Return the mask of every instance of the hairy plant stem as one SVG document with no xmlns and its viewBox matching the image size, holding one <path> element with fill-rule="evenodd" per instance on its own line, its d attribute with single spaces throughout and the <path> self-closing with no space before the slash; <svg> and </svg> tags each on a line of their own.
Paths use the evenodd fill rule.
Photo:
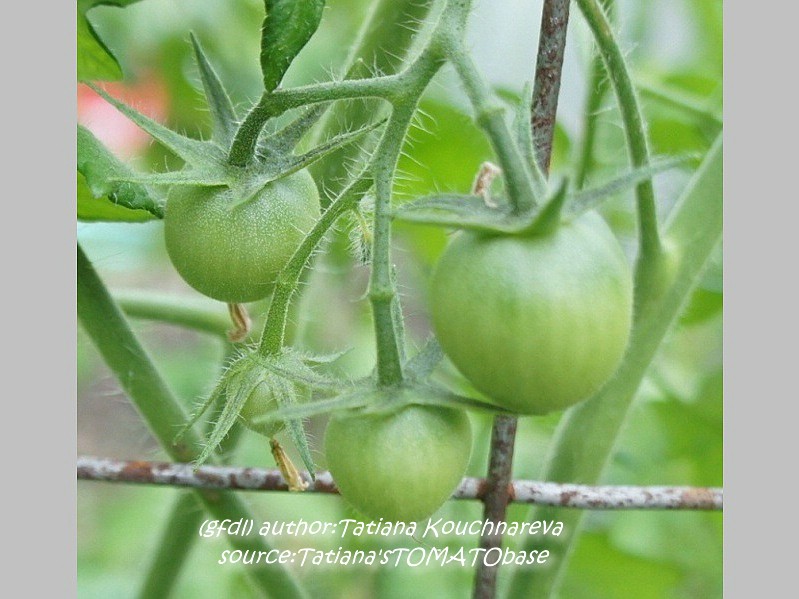
<svg viewBox="0 0 799 599">
<path fill-rule="evenodd" d="M 350 53 L 341 77 L 346 80 L 359 79 L 382 75 L 392 75 L 403 69 L 416 46 L 425 45 L 423 26 L 432 10 L 435 0 L 375 0 L 369 4 L 369 11 Z M 355 130 L 386 116 L 390 108 L 387 104 L 374 101 L 359 101 L 355 102 L 340 102 L 326 112 L 312 132 L 312 145 L 348 130 Z M 338 149 L 308 168 L 321 188 L 334 197 L 346 183 L 342 176 L 348 168 L 360 163 L 373 147 L 362 144 L 352 144 Z"/>
<path fill-rule="evenodd" d="M 391 200 L 393 176 L 403 141 L 415 109 L 415 100 L 411 105 L 394 106 L 390 119 L 375 155 L 373 167 L 375 187 L 375 204 L 373 230 L 372 264 L 368 295 L 372 307 L 376 338 L 378 383 L 382 386 L 394 386 L 401 383 L 403 377 L 401 355 L 395 320 L 396 283 L 392 274 L 390 245 L 391 241 Z"/>
<path fill-rule="evenodd" d="M 633 166 L 641 167 L 649 165 L 649 149 L 641 111 L 636 93 L 622 52 L 614 36 L 611 25 L 603 7 L 598 0 L 575 0 L 591 30 L 605 64 L 618 99 L 618 103 L 624 126 L 628 149 Z M 658 255 L 662 249 L 656 210 L 654 191 L 651 179 L 639 184 L 636 189 L 639 236 L 639 267 Z"/>
<path fill-rule="evenodd" d="M 568 410 L 559 424 L 548 452 L 540 478 L 547 481 L 595 484 L 600 478 L 613 450 L 617 438 L 639 386 L 660 344 L 701 275 L 708 259 L 721 238 L 722 226 L 722 140 L 719 136 L 671 214 L 664 231 L 670 247 L 668 259 L 651 261 L 652 284 L 640 287 L 641 301 L 635 314 L 631 341 L 621 366 L 609 383 L 594 397 Z M 526 544 L 525 549 L 550 549 L 551 560 L 545 566 L 534 571 L 519 569 L 511 581 L 510 596 L 516 598 L 556 596 L 558 586 L 565 572 L 578 535 L 583 516 L 583 512 L 541 507 L 528 514 L 528 520 L 556 519 L 564 523 L 564 531 L 558 538 L 537 539 Z"/>
<path fill-rule="evenodd" d="M 174 434 L 186 420 L 187 416 L 155 368 L 147 353 L 132 332 L 124 316 L 109 294 L 87 257 L 78 245 L 77 260 L 77 300 L 79 320 L 122 387 L 170 458 L 183 462 L 190 462 L 196 459 L 201 441 L 194 431 L 188 430 L 179 443 L 173 443 Z M 306 596 L 291 573 L 280 565 L 246 569 L 254 582 L 267 593 L 283 597 L 297 598 Z M 222 491 L 198 491 L 197 495 L 208 512 L 216 519 L 226 519 L 253 518 L 248 509 L 234 493 Z M 267 551 L 271 548 L 260 538 L 229 537 L 234 549 Z"/>
<path fill-rule="evenodd" d="M 491 143 L 503 172 L 509 199 L 516 212 L 524 212 L 534 207 L 538 199 L 543 197 L 546 187 L 545 177 L 538 167 L 533 165 L 528 169 L 504 118 L 505 109 L 493 93 L 472 59 L 461 46 L 452 49 L 449 56 L 460 78 L 475 113 L 475 121 L 485 132 Z"/>
<path fill-rule="evenodd" d="M 596 135 L 598 115 L 601 105 L 609 84 L 606 74 L 603 61 L 600 55 L 596 54 L 592 56 L 587 97 L 585 106 L 583 132 L 578 150 L 577 163 L 575 170 L 575 187 L 580 190 L 585 186 L 587 175 L 593 165 L 593 152 Z"/>
<path fill-rule="evenodd" d="M 265 356 L 278 354 L 283 346 L 291 298 L 296 290 L 303 271 L 314 252 L 328 231 L 339 217 L 346 211 L 353 208 L 357 202 L 373 184 L 369 176 L 361 176 L 348 186 L 326 210 L 304 239 L 280 274 L 276 283 L 265 326 L 259 346 L 259 352 Z"/>
</svg>

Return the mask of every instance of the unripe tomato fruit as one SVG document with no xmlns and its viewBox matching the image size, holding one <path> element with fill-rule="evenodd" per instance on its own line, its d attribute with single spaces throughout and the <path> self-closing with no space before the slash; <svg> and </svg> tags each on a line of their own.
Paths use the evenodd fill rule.
<svg viewBox="0 0 799 599">
<path fill-rule="evenodd" d="M 228 187 L 175 186 L 169 193 L 164 216 L 166 248 L 177 271 L 196 290 L 212 298 L 229 303 L 242 303 L 262 299 L 270 293 L 276 277 L 320 215 L 319 192 L 309 173 L 303 170 L 268 183 L 252 197 L 243 201 Z"/>
<path fill-rule="evenodd" d="M 445 250 L 434 271 L 431 286 L 431 313 L 434 330 L 444 351 L 463 375 L 495 404 L 524 414 L 541 414 L 565 408 L 591 396 L 615 373 L 628 343 L 632 314 L 632 278 L 628 263 L 615 237 L 598 213 L 588 213 L 546 234 L 522 236 L 493 236 L 471 232 L 459 233 Z"/>
<path fill-rule="evenodd" d="M 281 421 L 263 423 L 256 422 L 256 420 L 278 409 L 279 405 L 273 392 L 267 384 L 262 383 L 258 385 L 253 389 L 239 414 L 244 425 L 251 430 L 268 437 L 272 437 L 284 428 L 285 423 Z"/>
<path fill-rule="evenodd" d="M 472 439 L 468 417 L 462 411 L 434 406 L 407 405 L 392 413 L 357 415 L 340 414 L 331 417 L 325 436 L 325 453 L 329 469 L 342 496 L 361 513 L 371 518 L 394 522 L 417 522 L 430 516 L 449 498 L 461 480 L 470 459 Z"/>
</svg>

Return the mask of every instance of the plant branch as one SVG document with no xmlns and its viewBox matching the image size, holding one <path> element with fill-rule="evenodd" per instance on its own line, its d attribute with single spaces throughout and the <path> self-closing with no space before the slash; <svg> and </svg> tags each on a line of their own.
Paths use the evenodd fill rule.
<svg viewBox="0 0 799 599">
<path fill-rule="evenodd" d="M 404 138 L 411 121 L 415 107 L 415 98 L 412 104 L 395 105 L 374 159 L 373 172 L 375 187 L 375 204 L 373 232 L 372 266 L 369 284 L 369 297 L 372 307 L 375 329 L 377 353 L 377 376 L 380 386 L 392 386 L 401 383 L 403 376 L 397 324 L 394 319 L 395 310 L 393 304 L 398 301 L 396 294 L 396 284 L 392 275 L 391 256 L 391 198 L 394 172 Z"/>
<path fill-rule="evenodd" d="M 511 481 L 515 438 L 518 421 L 517 417 L 501 415 L 494 418 L 491 440 L 489 462 L 486 483 L 486 492 L 483 498 L 484 506 L 483 519 L 488 522 L 505 522 L 507 506 L 516 496 Z M 499 572 L 498 563 L 490 566 L 483 562 L 478 564 L 475 576 L 473 597 L 481 599 L 495 597 L 497 578 Z M 503 535 L 492 530 L 490 534 L 481 535 L 479 543 L 480 548 L 487 550 L 501 547 Z"/>
<path fill-rule="evenodd" d="M 456 70 L 474 110 L 476 123 L 484 130 L 490 141 L 502 169 L 510 201 L 517 212 L 524 212 L 534 207 L 537 199 L 542 197 L 546 187 L 545 178 L 536 165 L 527 168 L 521 153 L 515 143 L 503 116 L 506 109 L 497 100 L 471 58 L 461 46 L 449 50 L 449 58 Z"/>
<path fill-rule="evenodd" d="M 643 167 L 649 165 L 649 149 L 641 111 L 636 93 L 622 52 L 614 36 L 612 28 L 605 12 L 598 0 L 576 0 L 578 5 L 590 28 L 606 66 L 612 84 L 617 96 L 632 164 L 636 167 Z M 656 211 L 654 191 L 651 180 L 647 180 L 637 186 L 637 209 L 640 245 L 639 264 L 657 256 L 662 249 Z"/>
<path fill-rule="evenodd" d="M 723 490 L 718 488 L 667 486 L 592 486 L 521 480 L 510 482 L 511 502 L 595 510 L 642 509 L 655 510 L 723 510 Z M 144 461 L 131 461 L 80 455 L 77 464 L 77 478 L 83 480 L 179 487 L 255 491 L 289 491 L 288 484 L 279 470 L 230 466 L 202 466 L 196 469 L 190 464 Z M 485 496 L 489 483 L 486 479 L 464 477 L 452 496 L 454 500 L 480 500 Z M 301 473 L 304 482 L 308 483 L 307 493 L 337 494 L 338 490 L 329 472 L 322 471 L 312 480 L 306 471 Z"/>
<path fill-rule="evenodd" d="M 77 256 L 77 300 L 79 320 L 124 390 L 170 458 L 183 462 L 192 462 L 197 456 L 201 441 L 193 430 L 188 430 L 179 443 L 173 443 L 173 436 L 187 418 L 180 405 L 166 385 L 147 354 L 131 330 L 124 316 L 109 294 L 88 258 L 78 245 Z M 306 596 L 290 572 L 281 565 L 276 564 L 267 568 L 246 569 L 263 591 L 282 597 L 299 598 Z M 199 491 L 198 496 L 207 510 L 217 519 L 251 518 L 250 512 L 234 493 L 216 491 Z M 235 549 L 260 551 L 270 549 L 263 539 L 244 539 L 238 537 L 229 539 Z"/>
<path fill-rule="evenodd" d="M 342 214 L 353 207 L 372 185 L 371 178 L 361 176 L 349 185 L 327 209 L 304 239 L 278 277 L 269 310 L 259 348 L 260 353 L 264 355 L 273 355 L 279 352 L 283 345 L 290 301 L 297 288 L 302 273 L 313 253 L 327 232 Z"/>
</svg>

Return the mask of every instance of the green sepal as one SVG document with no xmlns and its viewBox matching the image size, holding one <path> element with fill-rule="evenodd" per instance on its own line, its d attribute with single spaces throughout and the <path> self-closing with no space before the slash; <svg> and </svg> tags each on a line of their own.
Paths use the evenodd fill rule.
<svg viewBox="0 0 799 599">
<path fill-rule="evenodd" d="M 118 100 L 94 84 L 86 84 L 134 123 L 168 149 L 188 163 L 197 168 L 212 168 L 224 162 L 225 156 L 223 150 L 214 144 L 190 138 L 173 131 L 142 114 Z"/>
<path fill-rule="evenodd" d="M 233 140 L 239 120 L 229 96 L 221 81 L 206 55 L 198 39 L 192 31 L 190 35 L 205 95 L 212 117 L 212 139 L 227 150 Z"/>
<path fill-rule="evenodd" d="M 325 2 L 324 0 L 265 0 L 266 13 L 262 28 L 260 63 L 266 92 L 271 92 L 278 86 L 293 60 L 310 39 L 319 26 Z"/>
<path fill-rule="evenodd" d="M 276 155 L 284 155 L 291 152 L 304 136 L 316 123 L 327 108 L 329 103 L 322 103 L 313 105 L 302 110 L 299 116 L 278 130 L 266 136 L 259 142 L 258 153 L 264 161 Z"/>
<path fill-rule="evenodd" d="M 235 181 L 235 174 L 220 167 L 203 170 L 188 169 L 161 173 L 140 173 L 130 172 L 126 174 L 113 177 L 113 181 L 138 183 L 156 186 L 165 186 L 182 185 L 212 187 L 217 186 L 232 186 Z"/>
<path fill-rule="evenodd" d="M 552 226 L 559 222 L 558 218 L 572 219 L 587 211 L 595 209 L 618 192 L 632 188 L 661 172 L 688 163 L 691 158 L 686 156 L 655 162 L 645 167 L 637 168 L 595 188 L 577 192 L 569 191 L 564 182 L 550 187 L 550 199 L 545 205 L 523 213 L 513 213 L 504 201 L 495 207 L 487 205 L 482 197 L 471 195 L 445 194 L 429 196 L 404 204 L 393 212 L 394 218 L 408 222 L 478 231 L 496 234 L 514 235 L 551 230 Z"/>
<path fill-rule="evenodd" d="M 353 131 L 337 135 L 307 152 L 298 156 L 286 153 L 277 156 L 271 155 L 259 155 L 256 178 L 262 185 L 281 177 L 298 171 L 323 158 L 337 149 L 352 143 L 384 124 L 386 120 L 381 120 Z"/>
<path fill-rule="evenodd" d="M 421 382 L 429 378 L 429 377 L 444 357 L 443 350 L 435 337 L 431 336 L 420 350 L 409 360 L 405 363 L 404 368 L 408 380 L 415 382 Z"/>
<path fill-rule="evenodd" d="M 567 197 L 568 185 L 568 181 L 565 178 L 558 183 L 554 193 L 550 199 L 546 202 L 536 214 L 534 220 L 520 233 L 535 235 L 546 235 L 556 230 L 560 225 L 562 221 L 562 214 Z"/>
<path fill-rule="evenodd" d="M 636 168 L 604 184 L 584 190 L 571 193 L 564 212 L 565 218 L 573 218 L 583 213 L 597 208 L 608 199 L 618 193 L 630 189 L 662 172 L 688 164 L 695 160 L 695 156 L 680 156 L 673 158 L 655 161 L 647 166 Z"/>
<path fill-rule="evenodd" d="M 164 205 L 163 199 L 153 191 L 140 184 L 123 180 L 137 175 L 120 161 L 87 129 L 78 124 L 77 133 L 77 148 L 78 194 L 77 211 L 79 219 L 90 221 L 100 220 L 137 222 L 163 217 Z"/>
<path fill-rule="evenodd" d="M 439 226 L 468 229 L 494 233 L 516 233 L 529 224 L 529 220 L 520 221 L 520 216 L 512 213 L 507 204 L 496 207 L 488 206 L 483 198 L 473 195 L 451 194 L 439 194 L 429 196 L 404 204 L 393 212 L 394 218 L 402 221 Z"/>
<path fill-rule="evenodd" d="M 237 358 L 223 374 L 213 391 L 195 411 L 189 420 L 178 432 L 177 439 L 193 426 L 212 404 L 221 399 L 225 401 L 220 416 L 215 423 L 204 447 L 194 465 L 198 466 L 208 459 L 238 420 L 241 412 L 251 394 L 262 385 L 268 387 L 278 404 L 277 409 L 263 418 L 253 420 L 255 424 L 283 422 L 287 427 L 292 440 L 313 478 L 314 466 L 302 422 L 303 416 L 285 417 L 283 413 L 302 408 L 315 390 L 341 391 L 342 383 L 314 372 L 308 364 L 312 359 L 290 349 L 285 349 L 278 355 L 265 357 L 252 350 L 248 350 Z M 272 414 L 280 414 L 279 418 L 272 418 Z"/>
</svg>

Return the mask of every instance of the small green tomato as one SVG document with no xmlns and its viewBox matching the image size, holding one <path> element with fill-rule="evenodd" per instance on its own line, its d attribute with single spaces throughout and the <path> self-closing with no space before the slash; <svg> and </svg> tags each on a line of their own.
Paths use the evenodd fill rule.
<svg viewBox="0 0 799 599">
<path fill-rule="evenodd" d="M 362 415 L 342 413 L 332 417 L 325 435 L 325 452 L 330 472 L 343 497 L 361 513 L 371 518 L 394 522 L 417 522 L 430 516 L 450 497 L 462 478 L 470 458 L 472 439 L 468 417 L 461 411 L 436 406 L 406 405 L 394 412 Z"/>
<path fill-rule="evenodd" d="M 258 422 L 259 419 L 277 410 L 279 406 L 275 395 L 267 383 L 260 383 L 253 389 L 239 414 L 244 425 L 251 430 L 271 438 L 285 427 L 285 423 L 281 421 L 265 422 Z"/>
<path fill-rule="evenodd" d="M 262 299 L 270 293 L 275 279 L 319 217 L 320 209 L 318 190 L 309 173 L 303 170 L 268 183 L 250 198 L 242 199 L 229 187 L 174 186 L 168 197 L 164 216 L 166 249 L 177 271 L 196 290 L 212 298 L 229 303 L 243 303 Z"/>
</svg>

